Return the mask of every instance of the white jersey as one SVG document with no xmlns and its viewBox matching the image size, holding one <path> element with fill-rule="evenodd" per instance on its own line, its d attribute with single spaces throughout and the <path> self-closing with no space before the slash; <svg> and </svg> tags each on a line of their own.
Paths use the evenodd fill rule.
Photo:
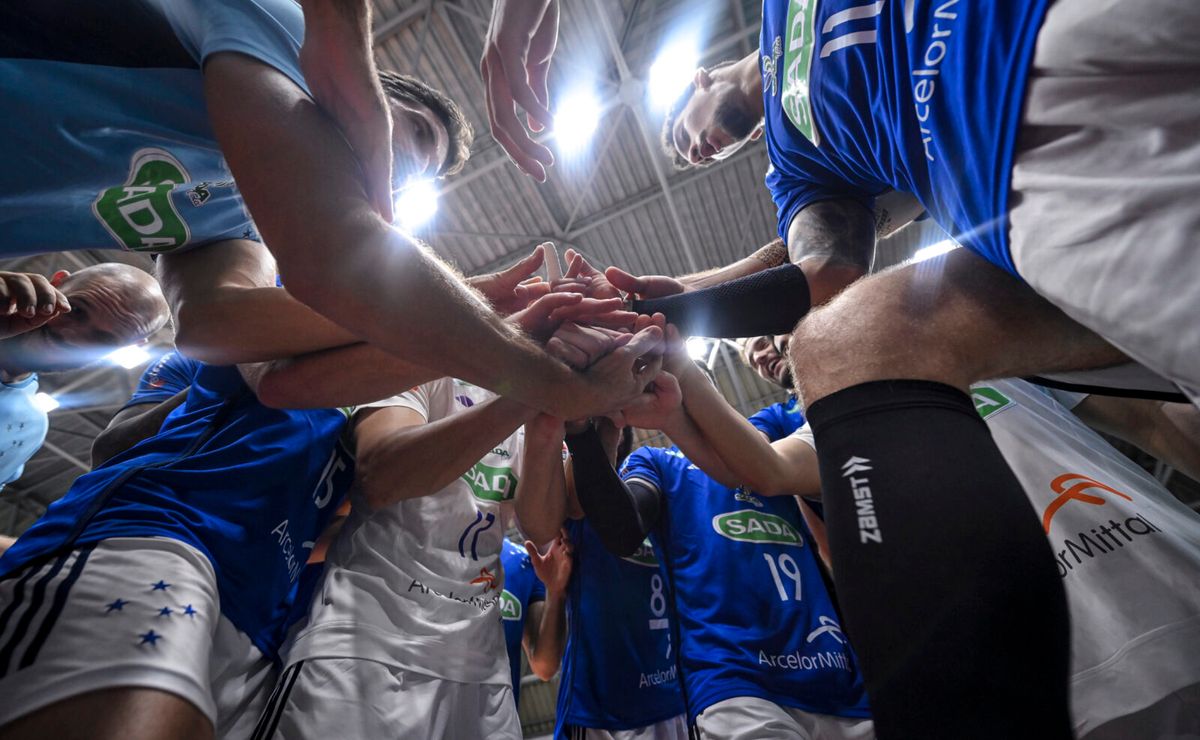
<svg viewBox="0 0 1200 740">
<path fill-rule="evenodd" d="M 523 450 L 523 429 L 518 429 L 454 482 L 432 495 L 404 500 L 372 513 L 358 491 L 353 494 L 353 510 L 326 560 L 324 579 L 313 600 L 307 622 L 292 642 L 285 659 L 287 666 L 308 658 L 364 658 L 414 672 L 463 683 L 509 684 L 511 680 L 499 606 L 503 585 L 500 556 Z M 439 379 L 377 405 L 401 406 L 415 410 L 431 423 L 494 397 L 492 393 L 457 380 Z"/>
<path fill-rule="evenodd" d="M 997 380 L 972 386 L 972 398 L 1005 458 L 1026 491 L 1050 539 L 1068 599 L 1071 618 L 1071 698 L 1075 732 L 1081 736 L 1108 721 L 1142 709 L 1187 686 L 1200 683 L 1200 517 L 1184 505 L 1152 477 L 1068 411 L 1086 396 L 1044 389 L 1020 380 Z M 792 435 L 812 444 L 811 430 L 806 425 Z"/>
<path fill-rule="evenodd" d="M 1175 691 L 1200 681 L 1200 516 L 1181 503 L 1157 481 L 1075 417 L 1055 397 L 1074 407 L 1083 397 L 1045 390 L 1022 381 L 1004 380 L 972 386 L 976 408 L 984 418 L 1005 457 L 1025 489 L 1049 537 L 1068 596 L 1072 633 L 1071 695 L 1076 732 L 1081 735 L 1107 721 L 1150 705 Z"/>
</svg>

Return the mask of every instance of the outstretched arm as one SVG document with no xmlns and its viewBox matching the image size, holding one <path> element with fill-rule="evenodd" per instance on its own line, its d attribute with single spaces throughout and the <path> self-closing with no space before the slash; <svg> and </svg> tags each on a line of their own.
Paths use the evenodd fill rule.
<svg viewBox="0 0 1200 740">
<path fill-rule="evenodd" d="M 473 383 L 561 416 L 581 416 L 621 405 L 636 396 L 646 381 L 631 370 L 636 357 L 622 357 L 605 377 L 583 378 L 514 332 L 424 247 L 392 228 L 374 212 L 363 189 L 355 159 L 337 129 L 296 84 L 276 69 L 238 53 L 218 53 L 208 58 L 205 67 L 206 96 L 212 125 L 251 214 L 275 257 L 288 290 L 307 305 L 359 337 L 406 360 Z"/>
<path fill-rule="evenodd" d="M 181 352 L 204 362 L 222 365 L 266 361 L 345 345 L 360 341 L 355 335 L 313 311 L 276 285 L 276 263 L 263 244 L 248 240 L 232 240 L 211 244 L 181 253 L 162 255 L 157 260 L 157 276 L 172 310 L 176 332 L 175 343 Z"/>
<path fill-rule="evenodd" d="M 515 512 L 519 528 L 526 538 L 540 546 L 555 539 L 568 516 L 566 486 L 562 450 L 565 432 L 563 422 L 553 417 L 540 415 L 525 424 L 524 473 L 516 491 Z"/>
<path fill-rule="evenodd" d="M 366 409 L 358 413 L 355 426 L 357 479 L 372 510 L 382 508 L 398 501 L 436 493 L 467 471 L 536 412 L 504 398 L 494 398 L 445 418 L 428 423 L 417 411 L 402 406 Z"/>
<path fill-rule="evenodd" d="M 524 628 L 523 645 L 533 672 L 544 681 L 550 680 L 558 670 L 565 650 L 566 638 L 566 593 L 573 565 L 573 549 L 570 542 L 562 536 L 553 542 L 545 555 L 540 554 L 532 541 L 526 541 L 525 546 L 536 574 L 546 588 L 545 600 L 532 604 Z"/>
</svg>

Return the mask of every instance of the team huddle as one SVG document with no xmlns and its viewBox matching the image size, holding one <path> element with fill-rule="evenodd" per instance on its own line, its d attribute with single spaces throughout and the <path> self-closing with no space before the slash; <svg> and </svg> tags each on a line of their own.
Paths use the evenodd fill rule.
<svg viewBox="0 0 1200 740">
<path fill-rule="evenodd" d="M 665 115 L 662 154 L 680 168 L 717 166 L 741 147 L 765 141 L 779 237 L 736 263 L 687 276 L 635 275 L 547 243 L 498 273 L 464 278 L 392 223 L 394 193 L 421 179 L 452 177 L 466 166 L 475 132 L 457 103 L 417 77 L 374 69 L 369 5 L 361 0 L 116 0 L 100 8 L 21 0 L 0 7 L 0 256 L 117 248 L 155 255 L 155 276 L 120 263 L 46 275 L 0 271 L 0 491 L 46 436 L 47 413 L 34 405 L 38 375 L 82 366 L 173 323 L 176 349 L 155 361 L 92 447 L 92 467 L 0 556 L 0 738 L 518 738 L 522 661 L 543 681 L 559 675 L 555 738 L 1153 738 L 1200 737 L 1200 516 L 1102 436 L 1119 438 L 1200 481 L 1200 254 L 1189 235 L 1200 233 L 1200 10 L 1183 0 L 1150 3 L 764 0 L 758 50 L 701 70 Z M 546 80 L 558 33 L 559 0 L 495 1 L 481 65 L 492 135 L 521 171 L 543 182 L 554 157 L 532 134 L 553 125 Z M 740 340 L 746 364 L 789 397 L 745 419 L 686 351 L 688 334 Z M 963 246 L 933 259 L 873 271 L 876 241 L 927 217 Z M 634 446 L 634 429 L 661 433 L 669 446 Z"/>
</svg>

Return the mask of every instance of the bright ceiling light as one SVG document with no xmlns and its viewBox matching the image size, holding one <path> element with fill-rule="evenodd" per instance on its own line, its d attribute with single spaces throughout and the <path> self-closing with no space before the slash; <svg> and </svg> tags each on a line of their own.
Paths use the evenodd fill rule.
<svg viewBox="0 0 1200 740">
<path fill-rule="evenodd" d="M 430 222 L 436 214 L 438 210 L 439 193 L 433 181 L 425 178 L 412 183 L 399 192 L 394 205 L 396 218 L 401 228 L 405 231 L 411 233 Z"/>
<path fill-rule="evenodd" d="M 961 246 L 952 239 L 947 239 L 917 250 L 911 259 L 912 262 L 920 262 L 949 252 Z"/>
<path fill-rule="evenodd" d="M 126 369 L 131 369 L 146 363 L 151 359 L 149 354 L 141 345 L 128 345 L 112 352 L 106 357 L 109 361 Z"/>
<path fill-rule="evenodd" d="M 649 71 L 648 82 L 648 90 L 651 104 L 654 108 L 664 110 L 671 105 L 693 79 L 699 60 L 699 53 L 694 43 L 690 40 L 678 40 L 668 45 L 660 52 Z"/>
<path fill-rule="evenodd" d="M 59 407 L 60 403 L 52 396 L 43 392 L 37 392 L 32 401 L 34 407 L 43 412 L 48 413 Z"/>
<path fill-rule="evenodd" d="M 709 350 L 709 345 L 706 339 L 699 337 L 689 337 L 686 341 L 686 349 L 690 358 L 697 361 L 706 360 Z"/>
<path fill-rule="evenodd" d="M 578 152 L 587 146 L 598 126 L 602 111 L 600 102 L 593 92 L 585 90 L 577 90 L 563 97 L 559 104 L 554 123 L 555 135 L 559 150 L 566 154 Z"/>
</svg>

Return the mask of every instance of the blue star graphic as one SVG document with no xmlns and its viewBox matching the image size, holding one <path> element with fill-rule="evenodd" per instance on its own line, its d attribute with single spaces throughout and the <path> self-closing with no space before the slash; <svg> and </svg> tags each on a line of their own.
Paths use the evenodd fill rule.
<svg viewBox="0 0 1200 740">
<path fill-rule="evenodd" d="M 160 579 L 156 584 L 152 584 L 152 590 L 165 590 L 171 586 L 171 584 L 169 584 Z"/>
<path fill-rule="evenodd" d="M 149 629 L 148 633 L 140 634 L 141 640 L 139 645 L 148 643 L 156 646 L 158 640 L 162 636 Z"/>
<path fill-rule="evenodd" d="M 158 616 L 162 617 L 163 616 L 170 616 L 173 610 L 168 607 L 164 606 L 164 607 L 160 609 Z"/>
<path fill-rule="evenodd" d="M 194 617 L 198 612 L 193 608 L 191 604 L 187 604 L 183 612 L 184 615 L 194 618 Z"/>
<path fill-rule="evenodd" d="M 107 605 L 106 613 L 110 613 L 115 610 L 118 611 L 123 611 L 123 606 L 130 602 L 117 598 L 112 602 Z"/>
</svg>

